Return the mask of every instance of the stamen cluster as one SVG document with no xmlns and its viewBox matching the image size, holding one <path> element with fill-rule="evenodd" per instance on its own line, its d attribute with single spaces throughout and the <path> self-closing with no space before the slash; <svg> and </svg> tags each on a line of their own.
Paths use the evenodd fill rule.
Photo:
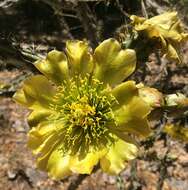
<svg viewBox="0 0 188 190">
<path fill-rule="evenodd" d="M 83 78 L 77 76 L 76 80 L 71 80 L 67 85 L 63 84 L 58 87 L 56 95 L 55 95 L 53 104 L 51 104 L 52 108 L 56 111 L 57 115 L 50 118 L 62 123 L 62 128 L 60 129 L 63 143 L 61 149 L 64 153 L 68 152 L 73 155 L 77 153 L 83 156 L 91 150 L 88 149 L 100 149 L 113 142 L 113 138 L 111 137 L 109 129 L 107 128 L 107 124 L 114 121 L 113 113 L 111 107 L 116 103 L 116 99 L 109 92 L 101 82 L 96 79 L 88 77 Z"/>
</svg>

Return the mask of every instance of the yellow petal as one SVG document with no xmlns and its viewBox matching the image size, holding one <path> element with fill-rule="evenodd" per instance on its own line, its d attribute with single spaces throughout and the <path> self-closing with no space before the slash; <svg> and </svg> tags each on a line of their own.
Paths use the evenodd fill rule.
<svg viewBox="0 0 188 190">
<path fill-rule="evenodd" d="M 76 75 L 77 74 L 86 75 L 87 73 L 91 73 L 93 69 L 93 62 L 92 57 L 89 51 L 88 43 L 87 43 L 83 41 L 79 41 L 74 40 L 70 41 L 67 41 L 66 46 L 66 51 L 69 63 L 70 71 L 72 76 Z"/>
<path fill-rule="evenodd" d="M 133 144 L 137 146 L 138 146 L 138 143 L 133 136 L 132 136 L 128 133 L 123 131 L 119 131 L 115 130 L 117 131 L 113 134 L 115 135 L 119 138 L 127 143 Z"/>
<path fill-rule="evenodd" d="M 160 32 L 159 28 L 155 27 L 156 26 L 148 25 L 149 26 L 145 25 L 146 26 L 148 27 L 145 27 L 147 31 L 147 34 L 149 38 L 156 38 L 162 36 L 164 35 L 161 35 L 161 30 Z"/>
<path fill-rule="evenodd" d="M 177 12 L 166 12 L 157 16 L 155 16 L 147 20 L 146 23 L 151 23 L 149 24 L 157 25 L 167 30 L 169 30 L 172 26 L 172 25 L 178 21 Z"/>
<path fill-rule="evenodd" d="M 167 42 L 164 37 L 160 34 L 159 38 L 160 36 L 161 48 L 164 53 L 165 52 L 167 48 L 168 45 Z"/>
<path fill-rule="evenodd" d="M 53 50 L 49 52 L 45 60 L 40 60 L 34 63 L 35 67 L 49 79 L 57 83 L 58 84 L 60 84 L 68 79 L 69 76 L 68 67 L 66 55 L 62 52 L 55 50 Z"/>
<path fill-rule="evenodd" d="M 46 120 L 48 121 L 44 121 L 39 124 L 36 129 L 37 129 L 39 134 L 43 136 L 44 136 L 51 133 L 56 131 L 58 133 L 57 130 L 58 132 L 58 129 L 62 128 L 62 124 L 60 121 L 59 123 L 54 121 L 53 122 L 49 120 L 50 121 Z"/>
<path fill-rule="evenodd" d="M 48 173 L 49 171 L 49 176 L 55 179 L 61 179 L 71 174 L 71 172 L 69 168 L 70 156 L 66 155 L 63 155 L 60 150 L 57 149 L 53 151 L 50 156 L 48 162 L 47 167 Z"/>
<path fill-rule="evenodd" d="M 30 107 L 35 102 L 34 98 L 27 96 L 24 92 L 22 87 L 21 89 L 17 90 L 15 94 L 13 96 L 13 100 L 14 100 L 18 103 L 22 104 L 22 105 Z"/>
<path fill-rule="evenodd" d="M 47 171 L 47 166 L 49 158 L 50 157 L 52 152 L 57 148 L 59 144 L 58 145 L 58 141 L 53 141 L 56 140 L 55 137 L 56 136 L 50 136 L 49 139 L 45 140 L 47 141 L 42 143 L 44 143 L 43 149 L 40 149 L 41 152 L 40 153 L 37 149 L 32 153 L 37 154 L 38 158 L 37 156 L 37 168 L 41 169 L 39 170 Z"/>
<path fill-rule="evenodd" d="M 146 103 L 140 98 L 135 96 L 128 104 L 123 106 L 118 110 L 114 112 L 116 124 L 117 124 L 117 127 L 110 127 L 111 130 L 117 130 L 125 132 L 130 132 L 141 136 L 144 137 L 148 136 L 151 132 L 151 131 L 146 118 L 148 114 L 149 114 L 151 110 L 150 106 Z"/>
<path fill-rule="evenodd" d="M 163 29 L 160 29 L 160 33 L 164 38 L 169 39 L 176 42 L 176 43 L 181 42 L 183 38 L 182 37 L 181 33 L 176 32 L 178 31 L 173 30 L 167 31 Z"/>
<path fill-rule="evenodd" d="M 170 44 L 168 44 L 168 50 L 165 56 L 169 59 L 179 61 L 177 62 L 182 63 L 182 59 L 180 53 L 176 52 L 179 51 L 175 49 L 175 47 Z"/>
<path fill-rule="evenodd" d="M 82 174 L 90 174 L 92 171 L 94 167 L 99 161 L 99 160 L 106 152 L 106 150 L 100 150 L 102 151 L 95 152 L 91 152 L 87 154 L 86 155 L 84 158 L 80 158 L 77 156 L 72 156 L 71 158 L 70 165 L 71 171 Z"/>
<path fill-rule="evenodd" d="M 120 139 L 118 139 L 110 148 L 109 152 L 102 158 L 100 159 L 100 163 L 102 170 L 110 174 L 115 175 L 116 175 L 122 171 L 126 166 L 126 162 L 135 158 L 137 153 L 137 149 L 136 145 L 126 142 Z"/>
<path fill-rule="evenodd" d="M 37 167 L 39 169 L 43 171 L 47 172 L 47 166 L 49 158 L 53 150 L 54 149 L 49 149 L 49 151 L 47 152 L 48 153 L 41 156 L 36 159 Z"/>
<path fill-rule="evenodd" d="M 122 50 L 120 44 L 114 39 L 110 39 L 103 41 L 95 50 L 94 54 L 94 58 L 96 62 L 96 66 L 94 74 L 96 78 L 97 78 L 101 81 L 108 84 L 113 85 L 117 84 L 121 82 L 129 76 L 135 70 L 136 64 L 136 55 L 135 51 L 130 49 Z"/>
<path fill-rule="evenodd" d="M 120 107 L 125 104 L 126 104 L 131 101 L 131 100 L 134 96 L 138 95 L 138 91 L 134 81 L 128 81 L 126 82 L 125 82 L 115 87 L 112 91 L 113 96 L 115 97 L 118 102 L 118 105 L 116 105 L 116 109 Z"/>
<path fill-rule="evenodd" d="M 28 134 L 28 147 L 32 149 L 33 150 L 37 149 L 43 142 L 44 140 L 38 131 L 37 128 L 36 129 L 35 127 L 31 129 Z"/>
<path fill-rule="evenodd" d="M 54 143 L 55 145 L 56 140 L 55 138 L 56 136 L 52 134 L 53 135 L 49 135 L 45 137 L 46 136 L 42 136 L 36 132 L 35 131 L 35 135 L 33 131 L 29 133 L 28 138 L 28 147 L 32 149 L 33 150 L 33 154 L 37 154 L 36 155 L 40 153 L 41 154 L 43 154 L 43 150 L 44 152 L 48 152 L 51 147 L 53 144 Z"/>
<path fill-rule="evenodd" d="M 133 97 L 130 102 L 123 106 L 121 108 L 114 112 L 116 118 L 116 122 L 119 124 L 136 118 L 140 118 L 140 119 L 144 118 L 149 114 L 151 110 L 150 106 L 139 97 L 135 96 L 134 95 L 134 99 Z"/>
<path fill-rule="evenodd" d="M 130 121 L 129 121 L 123 125 L 118 128 L 120 131 L 127 132 L 138 135 L 139 136 L 143 137 L 147 137 L 151 134 L 151 130 L 148 123 L 147 119 L 134 119 Z"/>
<path fill-rule="evenodd" d="M 37 168 L 41 169 L 39 170 L 47 171 L 47 166 L 49 158 L 51 155 L 54 150 L 55 152 L 55 149 L 59 146 L 59 142 L 60 143 L 57 135 L 51 134 L 51 136 L 47 137 L 45 137 L 46 140 L 32 152 L 35 154 L 37 154 Z M 43 138 L 44 140 L 44 137 Z"/>
<path fill-rule="evenodd" d="M 36 126 L 41 122 L 47 120 L 48 120 L 48 118 L 52 113 L 54 114 L 56 114 L 51 111 L 52 110 L 46 109 L 41 109 L 43 108 L 35 110 L 29 115 L 28 119 L 28 123 L 30 127 L 32 127 Z"/>
<path fill-rule="evenodd" d="M 44 122 L 40 123 L 37 127 L 33 127 L 29 132 L 28 135 L 28 147 L 32 149 L 34 154 L 39 154 L 37 153 L 44 154 L 45 154 L 52 145 L 57 143 L 60 139 L 59 137 L 59 133 L 57 130 L 58 125 L 54 123 Z"/>
<path fill-rule="evenodd" d="M 37 76 L 33 76 L 25 80 L 23 85 L 22 89 L 19 90 L 14 94 L 13 99 L 17 102 L 32 109 L 39 108 L 43 107 L 48 108 L 52 97 L 55 93 L 55 90 L 51 84 L 44 76 L 40 75 L 35 75 Z"/>
<path fill-rule="evenodd" d="M 132 20 L 132 24 L 135 25 L 141 25 L 145 20 L 146 22 L 146 18 L 137 16 L 135 15 L 131 15 L 130 18 Z"/>
<path fill-rule="evenodd" d="M 59 142 L 58 135 L 54 133 L 48 133 L 48 135 L 41 135 L 39 131 L 37 129 L 33 128 L 29 133 L 28 138 L 28 147 L 32 149 L 33 150 L 33 154 L 36 154 L 38 158 L 37 159 L 37 167 L 42 170 L 47 171 L 47 166 L 48 160 L 51 154 L 56 148 L 59 144 Z"/>
</svg>

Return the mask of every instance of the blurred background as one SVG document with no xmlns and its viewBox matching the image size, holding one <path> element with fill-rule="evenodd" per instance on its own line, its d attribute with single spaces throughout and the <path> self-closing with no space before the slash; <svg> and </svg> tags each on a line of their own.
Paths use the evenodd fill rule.
<svg viewBox="0 0 188 190">
<path fill-rule="evenodd" d="M 188 190 L 188 144 L 180 142 L 169 137 L 160 130 L 166 118 L 164 116 L 152 122 L 152 126 L 157 132 L 148 140 L 141 142 L 141 147 L 140 154 L 137 159 L 130 163 L 126 169 L 118 176 L 110 176 L 104 173 L 100 170 L 96 170 L 92 175 L 77 175 L 58 181 L 54 181 L 48 178 L 47 174 L 36 170 L 34 157 L 31 152 L 27 147 L 27 132 L 29 129 L 26 119 L 28 114 L 28 110 L 14 103 L 11 97 L 24 79 L 38 72 L 32 64 L 36 60 L 46 55 L 47 52 L 53 49 L 63 50 L 66 40 L 71 39 L 87 39 L 92 47 L 96 47 L 98 43 L 109 37 L 114 37 L 121 41 L 124 37 L 126 30 L 127 23 L 130 23 L 129 15 L 134 14 L 140 16 L 154 16 L 169 10 L 173 10 L 177 11 L 183 23 L 188 27 L 188 0 L 103 0 L 57 0 L 0 0 L 0 190 L 72 190 L 76 189 L 85 190 L 173 190 Z M 183 64 L 179 65 L 173 62 L 168 61 L 157 54 L 151 54 L 148 61 L 144 63 L 144 67 L 139 68 L 132 78 L 138 82 L 143 82 L 150 87 L 154 87 L 166 94 L 178 92 L 188 95 L 188 43 L 182 48 L 183 56 Z M 187 122 L 187 115 L 177 119 Z"/>
</svg>

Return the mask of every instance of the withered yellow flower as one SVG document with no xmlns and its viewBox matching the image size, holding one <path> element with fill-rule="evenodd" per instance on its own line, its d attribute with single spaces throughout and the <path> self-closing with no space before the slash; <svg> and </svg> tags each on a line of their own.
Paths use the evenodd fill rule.
<svg viewBox="0 0 188 190">
<path fill-rule="evenodd" d="M 122 82 L 135 70 L 136 62 L 136 55 L 134 50 L 128 49 L 123 50 L 118 42 L 112 38 L 104 41 L 97 47 L 93 53 L 86 42 L 80 41 L 67 41 L 65 53 L 54 50 L 48 53 L 46 59 L 37 61 L 34 66 L 44 75 L 33 76 L 25 80 L 22 88 L 15 93 L 14 98 L 17 102 L 27 107 L 32 111 L 28 119 L 31 129 L 28 135 L 28 145 L 37 156 L 37 168 L 48 172 L 50 176 L 56 179 L 60 179 L 72 173 L 90 174 L 96 164 L 100 163 L 102 170 L 110 174 L 117 174 L 124 169 L 127 161 L 135 158 L 137 151 L 137 146 L 134 140 L 130 137 L 129 133 L 145 137 L 150 133 L 150 129 L 148 125 L 147 116 L 150 112 L 150 107 L 139 97 L 138 90 L 134 81 Z"/>
<path fill-rule="evenodd" d="M 187 40 L 188 34 L 188 33 L 184 33 L 184 30 L 181 22 L 177 15 L 177 12 L 167 12 L 160 15 L 152 17 L 153 18 L 148 19 L 141 17 L 140 17 L 133 15 L 130 17 L 135 30 L 139 33 L 140 32 L 146 35 L 149 39 L 154 40 L 156 40 L 158 48 L 161 49 L 162 54 L 166 56 L 169 60 L 170 59 L 174 60 L 178 62 L 182 62 L 180 51 L 181 45 L 181 43 Z"/>
</svg>

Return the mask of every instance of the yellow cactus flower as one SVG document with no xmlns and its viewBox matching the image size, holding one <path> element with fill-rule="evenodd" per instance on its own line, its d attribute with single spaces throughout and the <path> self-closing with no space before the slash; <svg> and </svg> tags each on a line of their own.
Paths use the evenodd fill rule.
<svg viewBox="0 0 188 190">
<path fill-rule="evenodd" d="M 188 35 L 188 34 L 183 32 L 183 29 L 182 24 L 179 19 L 177 15 L 177 12 L 167 12 L 160 15 L 152 17 L 153 18 L 148 19 L 141 17 L 140 17 L 133 15 L 130 17 L 135 30 L 139 33 L 141 32 L 141 33 L 145 34 L 148 38 L 152 40 L 156 40 L 157 44 L 156 46 L 158 46 L 164 56 L 165 54 L 168 59 L 171 59 L 182 63 L 180 51 L 180 47 L 181 43 L 185 41 L 187 39 Z"/>
<path fill-rule="evenodd" d="M 136 55 L 134 50 L 128 49 L 122 49 L 119 43 L 113 39 L 109 39 L 104 41 L 97 47 L 93 53 L 86 42 L 80 41 L 67 41 L 65 53 L 54 50 L 48 53 L 46 59 L 37 61 L 34 65 L 44 75 L 39 75 L 33 76 L 25 80 L 22 88 L 15 93 L 14 98 L 15 101 L 27 107 L 32 111 L 28 118 L 28 122 L 31 127 L 28 137 L 28 145 L 37 157 L 37 167 L 42 170 L 48 172 L 50 176 L 56 179 L 60 179 L 73 173 L 90 174 L 95 166 L 99 163 L 104 171 L 110 174 L 117 174 L 124 169 L 127 161 L 135 158 L 137 151 L 137 146 L 134 140 L 130 137 L 129 133 L 144 137 L 150 134 L 150 129 L 148 125 L 147 116 L 150 112 L 150 107 L 139 97 L 138 90 L 134 81 L 122 82 L 135 70 L 136 62 Z"/>
<path fill-rule="evenodd" d="M 179 140 L 183 141 L 188 142 L 188 128 L 183 127 L 185 126 L 179 125 L 167 124 L 164 128 L 164 132 L 165 132 L 173 138 Z"/>
</svg>

